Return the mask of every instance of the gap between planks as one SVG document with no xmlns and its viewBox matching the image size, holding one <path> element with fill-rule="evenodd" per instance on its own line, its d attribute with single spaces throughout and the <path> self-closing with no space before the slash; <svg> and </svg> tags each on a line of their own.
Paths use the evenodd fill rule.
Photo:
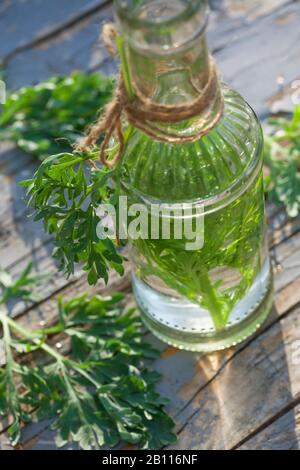
<svg viewBox="0 0 300 470">
<path fill-rule="evenodd" d="M 257 436 L 264 431 L 273 424 L 292 411 L 296 414 L 296 410 L 300 404 L 300 395 L 299 397 L 291 401 L 292 402 L 285 407 L 279 412 L 268 420 L 259 426 L 257 429 L 252 432 L 246 437 L 239 442 L 229 450 L 237 450 L 252 439 Z"/>
<path fill-rule="evenodd" d="M 179 430 L 179 440 L 178 445 L 170 448 L 183 449 L 189 444 L 191 449 L 230 449 L 235 448 L 247 438 L 253 436 L 257 430 L 260 431 L 277 419 L 285 412 L 295 407 L 300 402 L 300 380 L 299 369 L 293 361 L 292 355 L 294 342 L 297 337 L 297 332 L 299 325 L 299 308 L 295 308 L 291 314 L 281 319 L 279 324 L 275 324 L 245 348 L 236 354 L 218 378 L 212 382 L 200 392 L 186 412 L 177 420 L 183 424 Z"/>
</svg>

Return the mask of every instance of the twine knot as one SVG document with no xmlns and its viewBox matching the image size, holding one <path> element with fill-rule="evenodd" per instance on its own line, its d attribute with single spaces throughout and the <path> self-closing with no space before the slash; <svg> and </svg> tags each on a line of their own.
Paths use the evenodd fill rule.
<svg viewBox="0 0 300 470">
<path fill-rule="evenodd" d="M 88 151 L 96 145 L 99 138 L 103 135 L 105 136 L 100 148 L 100 162 L 109 168 L 115 167 L 121 159 L 124 151 L 124 137 L 122 127 L 123 115 L 126 115 L 127 121 L 150 137 L 156 140 L 169 143 L 179 143 L 196 141 L 208 133 L 216 124 L 223 114 L 224 102 L 219 86 L 217 71 L 213 60 L 210 56 L 209 61 L 208 80 L 206 85 L 196 99 L 191 102 L 180 105 L 164 105 L 155 103 L 141 93 L 137 86 L 133 83 L 135 96 L 130 100 L 127 94 L 122 74 L 120 73 L 114 96 L 111 101 L 106 107 L 100 119 L 88 129 L 86 135 L 76 147 L 80 151 Z M 170 132 L 166 127 L 159 126 L 163 124 L 175 124 L 194 117 L 201 115 L 195 127 L 199 128 L 194 134 L 185 136 Z M 117 53 L 115 42 L 117 34 L 114 24 L 106 24 L 103 29 L 103 39 L 107 49 L 114 57 Z M 119 145 L 118 149 L 112 160 L 108 159 L 107 154 L 110 142 L 113 135 L 117 137 Z M 212 113 L 216 106 L 218 100 L 217 112 Z"/>
</svg>

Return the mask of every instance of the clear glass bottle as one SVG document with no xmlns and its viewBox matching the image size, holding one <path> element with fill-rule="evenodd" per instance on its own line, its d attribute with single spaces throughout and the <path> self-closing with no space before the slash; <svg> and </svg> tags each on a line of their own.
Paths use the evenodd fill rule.
<svg viewBox="0 0 300 470">
<path fill-rule="evenodd" d="M 138 129 L 131 127 L 122 161 L 122 186 L 131 203 L 142 203 L 150 208 L 154 204 L 163 204 L 167 207 L 192 205 L 203 210 L 204 244 L 200 249 L 186 250 L 186 241 L 171 235 L 170 239 L 139 239 L 131 241 L 135 273 L 133 277 L 134 292 L 144 321 L 151 331 L 163 341 L 180 348 L 195 351 L 209 351 L 222 349 L 241 342 L 258 329 L 269 313 L 272 303 L 272 275 L 267 243 L 262 168 L 263 137 L 260 125 L 254 112 L 239 94 L 221 82 L 215 99 L 203 113 L 205 123 L 213 122 L 224 97 L 224 109 L 221 118 L 209 132 L 195 142 L 167 143 L 151 138 Z M 209 57 L 205 36 L 208 13 L 206 0 L 116 0 L 117 17 L 124 47 L 123 65 L 135 86 L 155 104 L 180 104 L 192 102 L 206 85 L 208 79 Z M 199 115 L 177 124 L 156 123 L 179 137 L 192 134 L 204 124 Z M 174 224 L 176 215 L 170 213 L 169 221 Z"/>
</svg>

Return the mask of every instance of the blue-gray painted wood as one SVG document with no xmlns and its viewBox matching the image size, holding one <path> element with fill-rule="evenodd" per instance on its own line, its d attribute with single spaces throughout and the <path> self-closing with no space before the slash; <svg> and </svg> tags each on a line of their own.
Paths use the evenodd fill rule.
<svg viewBox="0 0 300 470">
<path fill-rule="evenodd" d="M 232 34 L 232 41 L 216 55 L 224 80 L 234 88 L 241 92 L 259 115 L 265 115 L 270 109 L 269 99 L 281 89 L 277 79 L 282 76 L 287 84 L 300 77 L 300 4 L 298 0 L 267 16 L 259 19 L 255 22 L 238 30 Z"/>
<path fill-rule="evenodd" d="M 300 367 L 294 360 L 294 345 L 299 337 L 300 323 L 299 308 L 295 308 L 290 314 L 254 340 L 244 349 L 233 357 L 221 371 L 218 376 L 199 392 L 177 418 L 177 424 L 179 431 L 179 442 L 171 448 L 179 449 L 226 450 L 234 448 L 248 436 L 294 403 L 300 401 Z M 206 358 L 207 362 L 216 360 L 217 354 Z M 202 360 L 202 367 L 205 374 L 205 364 Z"/>
<path fill-rule="evenodd" d="M 107 74 L 113 73 L 116 69 L 114 62 L 109 56 L 100 38 L 101 26 L 103 22 L 108 21 L 112 19 L 112 11 L 111 7 L 105 7 L 98 13 L 88 20 L 81 23 L 60 33 L 53 39 L 44 44 L 29 49 L 17 54 L 7 63 L 5 80 L 9 88 L 16 89 L 25 85 L 35 84 L 54 75 L 66 75 L 76 70 L 91 70 L 101 67 L 101 70 Z"/>
<path fill-rule="evenodd" d="M 238 450 L 300 450 L 300 406 L 296 406 L 295 408 L 286 413 L 253 437 L 246 441 Z"/>
<path fill-rule="evenodd" d="M 105 3 L 105 0 L 53 0 L 49 1 L 45 0 L 1 0 L 0 9 L 0 30 L 1 34 L 0 49 L 0 62 L 16 50 L 44 37 L 63 27 L 67 24 L 84 15 Z"/>
</svg>

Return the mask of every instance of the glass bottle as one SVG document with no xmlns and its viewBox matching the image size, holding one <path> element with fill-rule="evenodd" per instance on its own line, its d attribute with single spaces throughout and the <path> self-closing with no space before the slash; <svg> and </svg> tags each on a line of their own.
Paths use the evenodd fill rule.
<svg viewBox="0 0 300 470">
<path fill-rule="evenodd" d="M 162 228 L 159 237 L 145 236 L 131 240 L 131 252 L 134 265 L 133 288 L 144 322 L 157 337 L 171 345 L 191 351 L 209 351 L 223 349 L 241 342 L 257 330 L 266 318 L 272 305 L 272 274 L 267 244 L 262 167 L 263 136 L 260 124 L 254 112 L 239 94 L 223 83 L 219 83 L 215 98 L 201 114 L 178 123 L 157 123 L 158 127 L 180 137 L 194 134 L 204 123 L 212 129 L 194 142 L 163 142 L 146 134 L 137 128 L 130 126 L 122 160 L 122 188 L 130 203 L 142 203 L 149 211 L 157 206 L 166 208 L 166 212 L 157 212 L 161 228 L 164 220 L 170 223 L 170 238 L 162 238 Z M 123 45 L 122 61 L 128 83 L 134 83 L 134 87 L 157 104 L 179 105 L 192 103 L 208 82 L 210 57 L 206 43 L 205 32 L 208 15 L 207 2 L 202 0 L 115 0 L 117 17 Z M 187 238 L 175 236 L 172 229 L 180 216 L 175 209 L 194 208 L 181 217 L 189 220 L 195 228 L 200 219 L 203 225 L 196 239 L 204 235 L 203 246 L 187 250 Z M 221 118 L 215 122 L 224 98 Z"/>
</svg>

